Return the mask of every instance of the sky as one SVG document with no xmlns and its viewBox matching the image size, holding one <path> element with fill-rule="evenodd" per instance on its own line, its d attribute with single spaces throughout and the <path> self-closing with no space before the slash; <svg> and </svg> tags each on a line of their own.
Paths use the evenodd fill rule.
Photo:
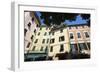
<svg viewBox="0 0 100 73">
<path fill-rule="evenodd" d="M 76 19 L 73 21 L 65 20 L 65 22 L 63 23 L 71 25 L 78 24 L 86 24 L 87 22 L 87 20 L 83 19 L 82 19 L 81 15 L 76 16 Z"/>
<path fill-rule="evenodd" d="M 71 21 L 67 19 L 64 21 L 64 24 L 72 25 L 79 24 L 86 24 L 87 22 L 87 20 L 83 19 L 82 19 L 81 15 L 77 15 L 75 20 Z M 43 20 L 45 20 L 40 18 L 41 14 L 40 12 L 36 12 L 40 19 L 40 21 L 43 25 L 44 24 L 43 21 Z"/>
</svg>

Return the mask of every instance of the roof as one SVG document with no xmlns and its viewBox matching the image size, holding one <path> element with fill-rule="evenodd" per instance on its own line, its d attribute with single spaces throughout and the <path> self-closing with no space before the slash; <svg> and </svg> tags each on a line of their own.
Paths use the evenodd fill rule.
<svg viewBox="0 0 100 73">
<path fill-rule="evenodd" d="M 40 27 L 49 27 L 47 28 L 51 27 L 44 24 L 39 26 Z"/>
<path fill-rule="evenodd" d="M 51 26 L 41 25 L 38 27 L 46 27 L 51 28 L 51 32 L 54 31 L 55 31 L 66 28 L 68 26 L 64 24 L 60 24 L 62 25 L 53 25 Z"/>
<path fill-rule="evenodd" d="M 67 28 L 67 25 L 63 24 L 61 25 L 54 25 L 51 29 L 51 31 L 56 31 L 62 29 Z"/>
</svg>

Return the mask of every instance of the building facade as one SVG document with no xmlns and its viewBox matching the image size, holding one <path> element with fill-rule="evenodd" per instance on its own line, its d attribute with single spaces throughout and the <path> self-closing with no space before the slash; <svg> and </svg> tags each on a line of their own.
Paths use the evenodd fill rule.
<svg viewBox="0 0 100 73">
<path fill-rule="evenodd" d="M 37 18 L 36 13 L 27 11 L 25 11 L 24 14 L 25 18 L 24 16 L 24 47 L 25 49 L 24 50 L 26 54 L 30 49 L 33 43 L 34 38 L 33 40 L 34 36 L 35 38 L 36 32 L 37 30 L 38 32 L 38 28 L 40 24 L 38 17 Z"/>
<path fill-rule="evenodd" d="M 58 25 L 54 25 L 50 27 L 49 27 L 44 24 L 41 25 L 40 21 L 36 13 L 34 12 L 25 11 L 24 14 L 25 18 L 24 16 L 24 24 L 25 22 L 24 29 L 24 43 L 25 57 L 26 59 L 31 58 L 33 62 L 35 60 L 37 59 L 35 58 L 39 58 L 36 60 L 54 60 L 63 59 L 61 60 L 65 59 L 69 59 L 72 57 L 68 57 L 69 55 L 69 53 L 75 55 L 81 54 L 85 54 L 90 55 L 90 26 L 86 24 L 69 25 L 64 24 Z"/>
<path fill-rule="evenodd" d="M 77 54 L 82 53 L 90 55 L 90 26 L 89 26 L 86 24 L 82 24 L 80 25 L 69 25 L 67 29 L 68 29 L 69 37 L 70 41 L 70 45 L 71 51 L 73 54 L 77 53 L 79 53 Z"/>
<path fill-rule="evenodd" d="M 68 35 L 67 36 L 68 32 L 66 29 L 66 28 L 68 28 L 62 25 L 61 27 L 57 27 L 57 26 L 52 28 L 50 27 L 44 26 L 46 25 L 41 25 L 37 31 L 35 36 L 34 39 L 33 43 L 29 51 L 29 53 L 37 53 L 42 55 L 42 53 L 45 53 L 47 55 L 48 59 L 54 60 L 58 59 L 60 58 L 58 58 L 60 54 L 62 54 L 69 53 L 70 49 Z"/>
<path fill-rule="evenodd" d="M 42 25 L 43 26 L 40 26 L 36 33 L 36 35 L 35 35 L 33 43 L 31 48 L 30 51 L 31 52 L 36 53 L 34 52 L 38 53 L 42 53 L 46 52 L 46 51 L 50 46 L 50 35 L 49 31 L 50 33 L 50 28 Z"/>
<path fill-rule="evenodd" d="M 49 52 L 48 56 L 53 58 L 54 60 L 59 59 L 60 55 L 64 55 L 65 53 L 69 53 L 70 50 L 69 41 L 68 33 L 67 28 L 65 25 L 58 25 L 60 26 L 56 26 L 51 29 L 50 42 L 50 48 L 48 54 Z M 65 59 L 67 55 L 68 54 L 66 54 Z M 63 56 L 63 58 L 64 58 L 64 57 Z"/>
</svg>

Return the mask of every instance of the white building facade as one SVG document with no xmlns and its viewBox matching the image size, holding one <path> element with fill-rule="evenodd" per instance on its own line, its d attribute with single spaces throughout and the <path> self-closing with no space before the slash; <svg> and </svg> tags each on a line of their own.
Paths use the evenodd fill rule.
<svg viewBox="0 0 100 73">
<path fill-rule="evenodd" d="M 24 16 L 24 46 L 25 50 L 24 48 L 25 52 L 26 54 L 30 49 L 32 45 L 36 32 L 38 29 L 38 27 L 40 24 L 36 17 L 36 14 L 33 12 L 25 11 L 24 14 L 25 18 Z"/>
</svg>

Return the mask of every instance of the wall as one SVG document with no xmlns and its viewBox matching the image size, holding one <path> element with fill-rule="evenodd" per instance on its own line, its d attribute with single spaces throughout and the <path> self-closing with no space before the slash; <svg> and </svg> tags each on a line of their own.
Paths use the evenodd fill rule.
<svg viewBox="0 0 100 73">
<path fill-rule="evenodd" d="M 33 1 L 33 4 L 37 1 L 37 3 L 40 3 L 42 5 L 46 3 L 46 4 L 51 5 L 51 4 L 56 5 L 60 4 L 65 5 L 69 4 L 73 5 L 77 5 L 96 6 L 97 9 L 98 7 L 97 14 L 98 12 L 97 17 L 98 23 L 93 25 L 95 26 L 91 28 L 93 28 L 92 32 L 93 30 L 92 35 L 92 40 L 96 42 L 92 43 L 92 45 L 95 45 L 92 47 L 98 48 L 97 55 L 98 59 L 97 59 L 98 61 L 96 62 L 99 62 L 98 64 L 99 66 L 97 67 L 91 67 L 93 66 L 89 67 L 88 66 L 86 67 L 87 66 L 83 67 L 75 67 L 63 68 L 65 67 L 59 68 L 54 68 L 56 69 L 51 68 L 47 68 L 43 70 L 39 69 L 41 70 L 29 71 L 29 72 L 27 71 L 22 72 L 22 71 L 20 72 L 25 73 L 30 73 L 28 72 L 32 73 L 31 72 L 34 73 L 32 72 L 36 73 L 34 72 L 39 73 L 48 73 L 46 72 L 53 73 L 58 73 L 56 72 L 61 73 L 67 72 L 70 73 L 81 73 L 79 72 L 84 73 L 98 73 L 100 70 L 99 70 L 100 68 L 100 52 L 99 54 L 100 50 L 99 46 L 100 44 L 99 42 L 100 38 L 100 20 L 99 22 L 100 16 L 100 2 L 99 2 L 100 0 L 34 0 L 30 0 L 30 1 Z M 9 70 L 10 64 L 10 60 L 11 62 L 10 58 L 12 57 L 10 57 L 11 51 L 11 43 L 10 45 L 11 41 L 11 10 L 10 12 L 11 8 L 11 1 L 15 1 L 13 0 L 1 0 L 0 3 L 0 73 L 13 73 L 13 72 Z M 24 0 L 24 1 L 28 2 L 26 1 L 29 1 L 29 0 Z"/>
</svg>

